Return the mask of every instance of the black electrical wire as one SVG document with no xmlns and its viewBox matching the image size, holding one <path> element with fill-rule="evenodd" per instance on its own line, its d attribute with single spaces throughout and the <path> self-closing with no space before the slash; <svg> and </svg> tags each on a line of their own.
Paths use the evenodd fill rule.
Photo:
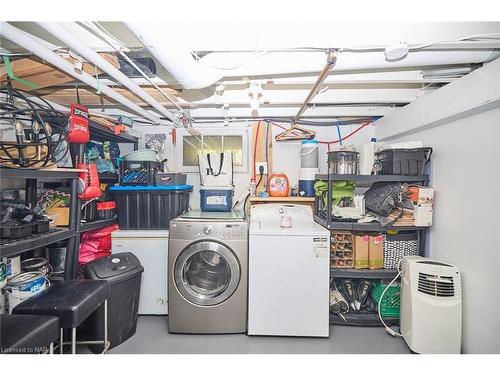
<svg viewBox="0 0 500 375">
<path fill-rule="evenodd" d="M 31 121 L 32 127 L 36 120 L 42 126 L 43 132 L 41 132 L 37 144 L 30 144 L 36 146 L 41 146 L 45 145 L 47 148 L 47 155 L 41 160 L 36 160 L 23 165 L 23 169 L 39 169 L 44 167 L 51 162 L 57 163 L 65 159 L 69 151 L 68 132 L 67 128 L 68 116 L 61 112 L 56 110 L 49 102 L 42 98 L 44 105 L 33 101 L 25 95 L 26 91 L 13 88 L 10 82 L 5 86 L 0 88 L 0 94 L 4 94 L 6 98 L 0 102 L 0 121 L 9 121 L 12 127 L 17 120 Z M 28 142 L 24 145 L 0 142 L 0 148 L 8 157 L 0 157 L 0 160 L 12 162 L 14 158 L 9 151 L 15 149 L 20 150 L 30 145 Z M 55 152 L 60 146 L 65 144 L 64 152 L 56 160 Z M 43 126 L 45 122 L 49 123 L 53 130 L 52 134 L 47 134 Z M 42 115 L 51 116 L 51 121 L 44 121 Z M 16 105 L 15 99 L 26 105 L 24 106 Z M 11 166 L 3 165 L 3 167 L 12 168 Z"/>
</svg>

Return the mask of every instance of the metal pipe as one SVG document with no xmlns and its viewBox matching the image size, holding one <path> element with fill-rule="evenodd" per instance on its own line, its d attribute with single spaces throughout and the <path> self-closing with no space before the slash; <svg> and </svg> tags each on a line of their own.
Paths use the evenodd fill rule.
<svg viewBox="0 0 500 375">
<path fill-rule="evenodd" d="M 72 354 L 76 354 L 76 327 L 73 327 L 72 330 Z"/>
<path fill-rule="evenodd" d="M 116 68 L 108 61 L 103 58 L 96 52 L 74 36 L 58 23 L 52 22 L 38 22 L 36 23 L 58 39 L 66 44 L 73 50 L 108 74 L 127 88 L 135 95 L 149 104 L 160 113 L 172 121 L 174 120 L 172 113 L 163 106 L 137 84 Z M 82 29 L 81 26 L 76 25 L 76 27 Z"/>
<path fill-rule="evenodd" d="M 0 35 L 12 42 L 17 44 L 73 77 L 96 89 L 99 87 L 102 93 L 132 110 L 134 112 L 156 124 L 160 124 L 160 119 L 149 113 L 139 106 L 102 83 L 99 86 L 97 80 L 86 72 L 78 73 L 75 70 L 73 65 L 66 60 L 34 40 L 31 35 L 11 25 L 6 22 L 2 22 L 0 28 Z"/>
<path fill-rule="evenodd" d="M 295 116 L 292 120 L 292 124 L 295 124 L 306 109 L 309 103 L 316 95 L 319 87 L 325 79 L 327 77 L 328 73 L 335 63 L 337 59 L 337 51 L 335 50 L 328 51 L 327 62 L 320 74 L 316 82 L 311 89 L 306 99 L 299 109 Z"/>
</svg>

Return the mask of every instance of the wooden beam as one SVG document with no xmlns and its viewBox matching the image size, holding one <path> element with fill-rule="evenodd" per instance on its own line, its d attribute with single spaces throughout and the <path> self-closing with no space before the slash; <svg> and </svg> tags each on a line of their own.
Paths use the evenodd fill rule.
<svg viewBox="0 0 500 375">
<path fill-rule="evenodd" d="M 15 76 L 33 83 L 39 87 L 43 88 L 74 81 L 73 77 L 67 75 L 56 68 L 43 62 L 42 60 L 35 57 L 29 57 L 11 61 L 12 70 Z M 8 80 L 7 70 L 4 64 L 0 64 L 0 84 L 5 85 Z M 113 55 L 104 53 L 100 55 L 117 68 L 119 68 L 118 58 Z M 11 85 L 15 88 L 27 91 L 34 91 L 34 88 L 23 84 L 17 81 L 13 80 Z M 94 75 L 96 74 L 95 66 L 88 63 L 83 63 L 83 70 L 89 74 Z M 76 60 L 68 54 L 62 54 L 61 56 L 73 64 Z M 103 73 L 98 68 L 98 74 Z"/>
<path fill-rule="evenodd" d="M 114 102 L 104 95 L 98 95 L 94 89 L 86 86 L 79 88 L 79 94 L 82 105 L 89 106 L 109 105 Z M 44 99 L 50 100 L 62 105 L 68 105 L 75 102 L 76 98 L 76 89 L 72 88 L 65 88 L 50 93 L 49 95 L 44 95 Z M 128 89 L 119 87 L 113 90 L 135 103 L 141 106 L 149 106 L 149 104 L 144 102 L 133 94 Z M 154 87 L 143 87 L 144 91 L 153 97 L 153 98 L 161 103 L 164 99 L 163 95 L 157 91 Z M 175 90 L 168 90 L 167 94 L 171 95 L 175 95 Z"/>
</svg>

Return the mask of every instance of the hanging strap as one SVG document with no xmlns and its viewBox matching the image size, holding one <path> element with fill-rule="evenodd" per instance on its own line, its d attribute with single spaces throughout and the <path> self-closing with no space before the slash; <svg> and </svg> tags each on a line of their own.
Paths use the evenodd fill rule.
<svg viewBox="0 0 500 375">
<path fill-rule="evenodd" d="M 220 153 L 220 161 L 219 170 L 217 174 L 214 174 L 211 163 L 210 154 L 207 154 L 207 162 L 208 160 L 210 174 L 216 177 L 220 175 L 221 174 L 224 161 L 224 152 Z"/>
<path fill-rule="evenodd" d="M 99 77 L 98 70 L 97 66 L 95 66 L 95 75 L 97 83 L 96 88 L 96 94 L 100 95 L 101 94 L 100 83 Z"/>
<path fill-rule="evenodd" d="M 7 56 L 3 56 L 3 61 L 4 61 L 7 74 L 10 79 L 18 82 L 26 86 L 30 87 L 34 89 L 38 89 L 40 87 L 36 84 L 21 78 L 17 77 L 14 73 L 10 62 L 10 58 Z"/>
<path fill-rule="evenodd" d="M 79 91 L 78 85 L 79 84 L 75 83 L 76 93 L 77 100 L 77 104 L 81 105 L 79 104 L 81 104 L 80 100 Z"/>
</svg>

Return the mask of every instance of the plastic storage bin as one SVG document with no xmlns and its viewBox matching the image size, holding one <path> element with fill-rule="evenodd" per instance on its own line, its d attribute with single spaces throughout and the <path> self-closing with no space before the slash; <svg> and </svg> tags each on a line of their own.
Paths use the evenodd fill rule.
<svg viewBox="0 0 500 375">
<path fill-rule="evenodd" d="M 232 187 L 203 188 L 203 186 L 200 190 L 200 200 L 201 210 L 205 212 L 227 212 L 231 211 L 232 207 L 233 193 L 234 191 Z"/>
<path fill-rule="evenodd" d="M 97 205 L 97 217 L 100 219 L 111 219 L 115 217 L 116 215 L 116 202 L 114 201 L 106 201 L 102 202 L 98 202 Z"/>
<path fill-rule="evenodd" d="M 84 204 L 81 211 L 81 219 L 87 222 L 89 222 L 93 221 L 97 219 L 97 204 L 96 200 L 93 200 L 89 202 L 84 202 Z"/>
<path fill-rule="evenodd" d="M 142 273 L 144 269 L 137 257 L 131 253 L 124 252 L 95 260 L 87 264 L 84 271 L 84 275 L 85 279 L 99 280 L 108 280 L 111 288 L 111 294 L 108 300 L 108 339 L 110 342 L 110 348 L 114 347 L 125 341 L 135 334 L 136 330 Z M 86 338 L 90 340 L 102 340 L 104 333 L 104 326 L 103 305 L 98 310 L 93 313 L 87 320 L 83 329 L 83 333 Z M 95 353 L 101 353 L 103 350 L 103 345 L 89 345 L 89 349 Z"/>
<path fill-rule="evenodd" d="M 372 289 L 371 292 L 372 299 L 378 304 L 380 304 L 380 312 L 383 317 L 391 317 L 398 318 L 400 315 L 400 285 L 394 285 L 390 286 L 383 296 L 382 301 L 381 298 L 382 294 L 387 285 L 381 282 L 375 284 Z"/>
<path fill-rule="evenodd" d="M 380 163 L 382 168 L 379 173 L 383 175 L 419 175 L 423 174 L 424 165 L 429 162 L 432 152 L 432 148 L 428 147 L 422 147 L 424 148 L 404 149 L 387 149 L 376 153 L 376 160 Z"/>
<path fill-rule="evenodd" d="M 404 232 L 393 235 L 386 234 L 384 237 L 384 246 L 383 250 L 384 256 L 384 269 L 396 269 L 403 256 L 413 256 L 418 255 L 418 236 L 416 232 Z"/>
<path fill-rule="evenodd" d="M 189 195 L 192 190 L 192 185 L 173 185 L 171 186 L 116 186 L 110 187 L 109 191 L 114 194 L 118 217 L 118 222 L 120 229 L 124 230 L 129 229 L 168 229 L 170 220 L 186 212 L 189 206 Z"/>
<path fill-rule="evenodd" d="M 186 184 L 187 176 L 186 174 L 176 173 L 157 173 L 155 176 L 155 185 L 159 186 L 178 185 L 182 185 Z"/>
<path fill-rule="evenodd" d="M 123 186 L 140 186 L 155 185 L 155 175 L 163 170 L 163 165 L 161 162 L 153 161 L 131 161 L 123 160 L 120 164 L 119 184 Z"/>
</svg>

